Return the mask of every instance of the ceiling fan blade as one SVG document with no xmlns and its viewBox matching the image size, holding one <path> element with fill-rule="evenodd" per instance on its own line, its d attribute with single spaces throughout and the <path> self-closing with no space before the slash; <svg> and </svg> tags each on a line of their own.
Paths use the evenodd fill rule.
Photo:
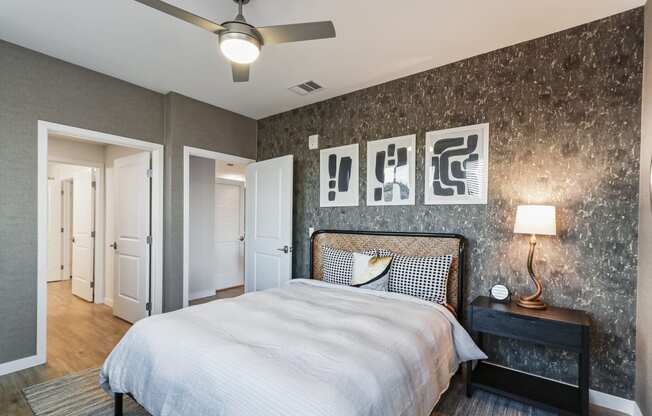
<svg viewBox="0 0 652 416">
<path fill-rule="evenodd" d="M 170 4 L 159 0 L 134 0 L 140 3 L 177 18 L 214 33 L 224 30 L 224 27 L 216 23 L 209 20 L 193 14 Z"/>
<path fill-rule="evenodd" d="M 245 82 L 249 81 L 249 70 L 250 66 L 246 64 L 239 64 L 232 61 L 232 73 L 234 82 Z"/>
<path fill-rule="evenodd" d="M 331 21 L 316 22 L 273 26 L 261 27 L 256 27 L 257 31 L 261 34 L 264 40 L 264 44 L 273 44 L 329 38 L 336 37 L 335 27 Z"/>
</svg>

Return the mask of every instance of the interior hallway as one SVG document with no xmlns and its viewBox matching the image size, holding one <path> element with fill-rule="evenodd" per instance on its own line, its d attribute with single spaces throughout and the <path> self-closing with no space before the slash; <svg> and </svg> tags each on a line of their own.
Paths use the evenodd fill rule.
<svg viewBox="0 0 652 416">
<path fill-rule="evenodd" d="M 104 360 L 129 328 L 130 324 L 113 316 L 111 306 L 87 303 L 71 294 L 71 280 L 48 283 L 48 303 L 47 364 L 0 377 L 0 415 L 32 416 L 32 412 L 23 397 L 21 390 L 25 387 L 86 369 L 101 366 Z"/>
</svg>

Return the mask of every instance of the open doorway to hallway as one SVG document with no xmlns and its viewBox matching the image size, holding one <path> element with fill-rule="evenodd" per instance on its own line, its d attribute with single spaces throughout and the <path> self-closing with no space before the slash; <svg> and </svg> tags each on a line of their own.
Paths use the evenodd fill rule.
<svg viewBox="0 0 652 416">
<path fill-rule="evenodd" d="M 244 262 L 245 252 L 246 170 L 253 160 L 232 155 L 185 146 L 184 151 L 184 243 L 183 286 L 183 307 L 213 300 L 242 295 L 244 291 L 245 271 Z"/>
<path fill-rule="evenodd" d="M 92 143 L 61 135 L 49 135 L 48 143 L 48 281 L 52 283 L 70 279 L 71 295 L 90 303 L 107 304 L 114 316 L 132 323 L 149 315 L 150 260 L 150 219 L 151 181 L 150 177 L 151 153 L 123 146 Z"/>
<path fill-rule="evenodd" d="M 83 141 L 63 135 L 53 134 L 48 136 L 48 275 L 47 342 L 49 346 L 47 357 L 48 367 L 61 374 L 100 365 L 132 323 L 148 315 L 150 278 L 149 269 L 150 249 L 148 239 L 150 235 L 150 152 L 128 147 Z"/>
<path fill-rule="evenodd" d="M 39 271 L 36 364 L 46 364 L 42 371 L 33 369 L 39 378 L 65 374 L 102 365 L 103 361 L 133 322 L 161 311 L 162 251 L 162 199 L 163 145 L 45 122 L 39 122 L 38 157 L 39 194 L 38 201 L 38 257 Z"/>
<path fill-rule="evenodd" d="M 189 265 L 189 298 L 190 306 L 214 300 L 238 296 L 244 293 L 244 247 L 246 167 L 248 162 L 220 160 L 191 156 L 189 160 L 189 190 L 190 194 L 189 209 L 189 244 L 190 248 Z"/>
</svg>

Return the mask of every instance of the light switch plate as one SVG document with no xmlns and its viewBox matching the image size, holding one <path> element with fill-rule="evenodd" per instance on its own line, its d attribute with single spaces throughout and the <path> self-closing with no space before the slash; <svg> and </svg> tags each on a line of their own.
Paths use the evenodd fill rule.
<svg viewBox="0 0 652 416">
<path fill-rule="evenodd" d="M 319 135 L 315 134 L 316 135 L 310 135 L 309 138 L 309 150 L 318 149 L 318 141 Z"/>
</svg>

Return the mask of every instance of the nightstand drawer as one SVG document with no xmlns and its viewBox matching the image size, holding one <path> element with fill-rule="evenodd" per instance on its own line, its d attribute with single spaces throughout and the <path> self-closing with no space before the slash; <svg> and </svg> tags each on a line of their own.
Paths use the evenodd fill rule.
<svg viewBox="0 0 652 416">
<path fill-rule="evenodd" d="M 510 314 L 483 308 L 472 308 L 472 314 L 473 330 L 508 337 L 527 340 L 531 342 L 561 346 L 576 349 L 581 349 L 582 345 L 582 327 L 578 325 L 574 325 L 561 322 L 536 318 L 527 316 Z"/>
</svg>

